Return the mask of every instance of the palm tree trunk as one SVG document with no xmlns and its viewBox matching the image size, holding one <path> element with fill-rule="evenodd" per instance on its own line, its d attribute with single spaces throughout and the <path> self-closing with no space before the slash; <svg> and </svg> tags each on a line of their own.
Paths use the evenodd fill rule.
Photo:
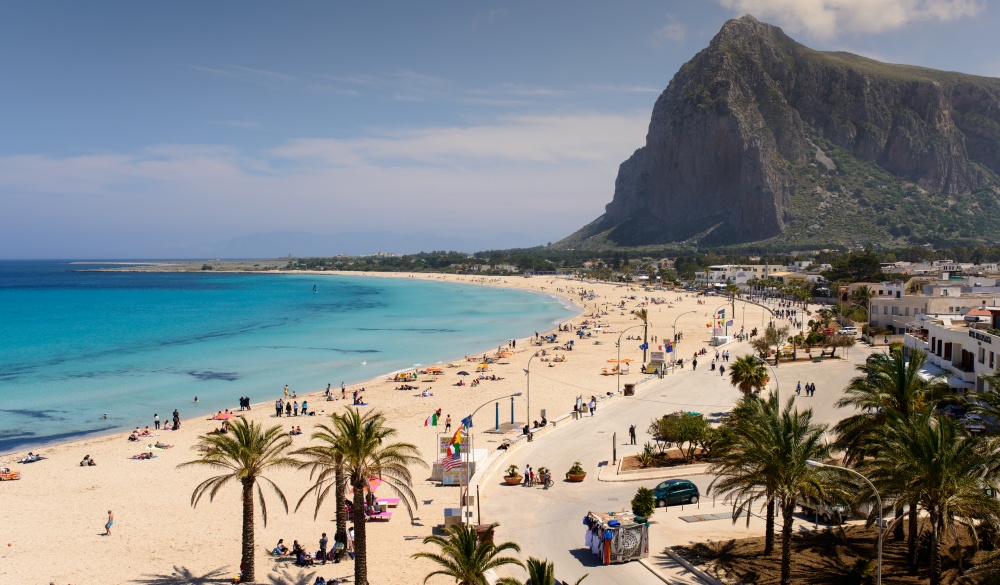
<svg viewBox="0 0 1000 585">
<path fill-rule="evenodd" d="M 773 553 L 774 545 L 774 532 L 775 516 L 776 512 L 774 499 L 772 497 L 768 502 L 766 512 L 765 543 L 764 554 L 769 555 Z"/>
<path fill-rule="evenodd" d="M 343 472 L 343 456 L 337 455 L 335 461 L 337 467 L 335 474 L 335 479 L 336 485 L 335 489 L 336 505 L 336 534 L 341 535 L 346 539 L 347 529 L 346 500 L 346 479 Z M 337 559 L 346 555 L 346 540 L 344 549 L 337 553 Z"/>
<path fill-rule="evenodd" d="M 931 535 L 931 574 L 930 585 L 940 585 L 942 572 L 940 549 L 940 537 L 938 523 L 938 514 L 935 507 L 931 507 L 930 511 Z"/>
<path fill-rule="evenodd" d="M 367 558 L 364 490 L 367 483 L 367 477 L 359 481 L 355 478 L 352 484 L 354 490 L 353 503 L 353 516 L 355 531 L 354 547 L 355 551 L 355 564 L 354 575 L 355 585 L 368 585 L 367 578 Z"/>
<path fill-rule="evenodd" d="M 241 569 L 241 582 L 250 583 L 255 582 L 255 567 L 254 563 L 255 541 L 254 515 L 253 489 L 255 481 L 251 478 L 242 479 L 243 523 Z"/>
<path fill-rule="evenodd" d="M 913 575 L 917 573 L 918 553 L 918 543 L 919 521 L 917 507 L 912 501 L 909 505 L 907 557 L 908 561 L 909 574 Z"/>
<path fill-rule="evenodd" d="M 794 517 L 794 500 L 791 500 L 791 505 L 786 504 L 783 508 L 782 546 L 781 557 L 781 585 L 789 585 L 790 581 L 790 546 Z"/>
</svg>

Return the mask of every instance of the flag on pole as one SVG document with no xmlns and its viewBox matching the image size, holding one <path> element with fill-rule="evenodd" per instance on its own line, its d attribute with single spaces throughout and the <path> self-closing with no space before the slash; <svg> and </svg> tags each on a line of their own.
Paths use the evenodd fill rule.
<svg viewBox="0 0 1000 585">
<path fill-rule="evenodd" d="M 666 346 L 665 352 L 668 353 L 672 353 L 673 351 L 673 346 L 672 342 L 667 341 Z"/>
<path fill-rule="evenodd" d="M 437 426 L 438 424 L 439 415 L 435 412 L 425 420 L 424 426 Z"/>
<path fill-rule="evenodd" d="M 471 428 L 473 425 L 472 416 L 470 415 L 460 420 L 461 421 L 461 425 L 466 428 Z"/>
<path fill-rule="evenodd" d="M 734 326 L 734 320 L 728 320 L 726 323 L 727 328 L 728 327 L 730 327 Z"/>
<path fill-rule="evenodd" d="M 642 350 L 647 350 L 648 348 L 648 344 L 646 343 L 642 343 L 644 344 L 640 344 L 639 349 Z"/>
<path fill-rule="evenodd" d="M 459 427 L 456 431 L 452 439 L 451 443 L 448 447 L 447 452 L 448 456 L 456 457 L 460 457 L 461 453 L 462 431 L 462 427 Z"/>
<path fill-rule="evenodd" d="M 454 456 L 447 456 L 442 459 L 442 466 L 444 470 L 450 471 L 461 467 L 462 463 L 460 456 L 457 452 Z"/>
</svg>

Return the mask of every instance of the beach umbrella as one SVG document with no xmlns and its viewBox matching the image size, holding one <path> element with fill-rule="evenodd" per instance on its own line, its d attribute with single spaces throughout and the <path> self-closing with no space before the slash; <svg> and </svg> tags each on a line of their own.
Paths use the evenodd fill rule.
<svg viewBox="0 0 1000 585">
<path fill-rule="evenodd" d="M 607 360 L 608 363 L 617 363 L 619 360 L 615 358 L 612 358 Z"/>
<path fill-rule="evenodd" d="M 382 481 L 380 478 L 370 478 L 368 484 L 365 489 L 372 492 L 376 491 L 379 486 L 381 485 Z M 353 487 L 350 491 L 350 493 L 353 493 Z"/>
<path fill-rule="evenodd" d="M 469 372 L 462 370 L 464 371 L 461 371 L 457 372 L 457 375 L 466 376 L 470 375 Z"/>
<path fill-rule="evenodd" d="M 635 361 L 631 358 L 624 358 L 620 361 L 623 363 L 630 363 L 631 361 Z"/>
<path fill-rule="evenodd" d="M 216 420 L 226 420 L 232 418 L 233 416 L 232 414 L 227 412 L 222 412 L 224 413 L 219 413 L 212 417 Z"/>
</svg>

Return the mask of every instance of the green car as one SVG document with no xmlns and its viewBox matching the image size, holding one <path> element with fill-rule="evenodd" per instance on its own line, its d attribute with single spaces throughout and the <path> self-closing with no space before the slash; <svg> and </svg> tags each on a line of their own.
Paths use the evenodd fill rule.
<svg viewBox="0 0 1000 585">
<path fill-rule="evenodd" d="M 681 479 L 669 479 L 656 486 L 653 490 L 657 507 L 661 507 L 666 505 L 687 503 L 696 504 L 699 500 L 700 493 L 697 486 L 689 480 Z"/>
</svg>

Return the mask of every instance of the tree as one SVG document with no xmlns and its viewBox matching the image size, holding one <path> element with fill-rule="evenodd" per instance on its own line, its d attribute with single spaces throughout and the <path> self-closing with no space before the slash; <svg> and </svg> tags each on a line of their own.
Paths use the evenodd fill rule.
<svg viewBox="0 0 1000 585">
<path fill-rule="evenodd" d="M 356 585 L 367 585 L 367 542 L 364 491 L 369 488 L 369 478 L 380 478 L 383 485 L 399 496 L 412 521 L 416 501 L 412 489 L 412 476 L 408 466 L 413 465 L 427 466 L 419 456 L 419 450 L 413 444 L 389 441 L 397 435 L 396 429 L 387 426 L 386 418 L 382 413 L 373 411 L 363 415 L 356 408 L 348 408 L 345 413 L 331 419 L 334 433 L 338 438 L 338 446 L 342 452 L 345 473 L 353 490 L 353 518 L 355 529 L 355 564 L 354 579 Z"/>
<path fill-rule="evenodd" d="M 655 419 L 651 422 L 649 430 L 657 439 L 676 443 L 686 464 L 694 454 L 694 450 L 705 435 L 710 426 L 708 422 L 699 414 L 691 414 L 684 412 L 674 414 Z M 683 448 L 686 443 L 687 449 Z"/>
<path fill-rule="evenodd" d="M 754 356 L 748 355 L 739 357 L 731 364 L 729 369 L 730 377 L 730 382 L 742 392 L 744 396 L 751 396 L 755 390 L 762 390 L 769 380 L 767 366 Z"/>
<path fill-rule="evenodd" d="M 644 326 L 643 355 L 643 363 L 644 365 L 647 359 L 648 339 L 648 313 L 647 309 L 643 308 L 635 311 L 635 316 L 642 321 Z"/>
<path fill-rule="evenodd" d="M 263 474 L 269 471 L 287 467 L 297 467 L 300 462 L 286 455 L 292 439 L 277 425 L 266 430 L 260 425 L 239 417 L 230 422 L 228 433 L 199 436 L 196 446 L 204 455 L 201 459 L 185 462 L 177 467 L 204 466 L 226 471 L 221 475 L 214 476 L 199 484 L 192 493 L 191 503 L 194 508 L 206 493 L 212 502 L 217 493 L 232 480 L 240 481 L 242 489 L 242 551 L 241 562 L 243 582 L 255 582 L 255 564 L 254 491 L 255 487 L 265 527 L 267 522 L 267 510 L 263 492 L 259 484 L 263 482 L 271 487 L 287 513 L 288 508 L 286 499 L 279 487 Z"/>
<path fill-rule="evenodd" d="M 332 488 L 335 494 L 336 535 L 343 537 L 347 534 L 346 500 L 347 478 L 344 468 L 344 460 L 341 442 L 335 427 L 319 423 L 310 438 L 320 441 L 320 445 L 313 445 L 294 451 L 293 454 L 304 456 L 305 460 L 300 467 L 309 470 L 311 480 L 315 478 L 315 483 L 302 496 L 296 506 L 296 511 L 310 494 L 314 494 L 316 499 L 314 511 L 314 520 L 318 517 L 319 511 Z M 333 413 L 329 418 L 334 419 L 339 415 Z"/>
<path fill-rule="evenodd" d="M 955 420 L 928 411 L 915 418 L 899 418 L 888 426 L 880 441 L 879 457 L 867 462 L 865 468 L 874 484 L 888 487 L 887 496 L 918 503 L 927 513 L 930 521 L 931 585 L 940 585 L 942 572 L 940 544 L 943 531 L 948 530 L 957 539 L 956 523 L 965 526 L 974 539 L 976 522 L 984 518 L 995 523 L 1000 516 L 1000 502 L 984 493 L 984 487 L 997 488 L 997 471 L 994 462 L 997 455 L 995 442 L 966 434 Z"/>
<path fill-rule="evenodd" d="M 830 335 L 825 337 L 824 344 L 825 347 L 831 348 L 830 358 L 834 357 L 837 348 L 840 347 L 848 348 L 854 346 L 856 342 L 855 337 L 848 335 L 841 335 Z"/>
<path fill-rule="evenodd" d="M 652 490 L 644 487 L 640 487 L 631 501 L 631 507 L 634 515 L 644 518 L 650 518 L 655 511 L 655 495 Z"/>
<path fill-rule="evenodd" d="M 439 536 L 430 536 L 423 539 L 423 543 L 437 545 L 440 549 L 440 553 L 421 552 L 413 554 L 412 558 L 425 558 L 437 564 L 439 568 L 426 576 L 424 582 L 437 575 L 453 578 L 460 585 L 488 585 L 485 573 L 490 570 L 507 565 L 525 566 L 517 558 L 502 555 L 508 551 L 520 552 L 520 548 L 515 542 L 507 542 L 497 545 L 485 539 L 479 540 L 476 525 L 451 525 L 447 537 Z M 492 531 L 496 524 L 492 524 L 490 530 Z"/>
<path fill-rule="evenodd" d="M 823 475 L 807 465 L 807 461 L 828 458 L 829 448 L 822 440 L 827 425 L 812 423 L 812 409 L 801 412 L 794 408 L 794 398 L 790 398 L 778 419 L 767 420 L 768 424 L 758 430 L 753 440 L 769 443 L 769 449 L 775 459 L 774 467 L 778 471 L 773 479 L 774 493 L 780 505 L 783 519 L 781 537 L 781 585 L 788 585 L 790 581 L 790 548 L 795 508 L 800 499 L 824 497 Z"/>
<path fill-rule="evenodd" d="M 751 509 L 760 502 L 766 507 L 765 547 L 764 554 L 772 554 L 774 546 L 774 526 L 775 506 L 773 478 L 776 471 L 772 468 L 774 463 L 767 445 L 751 441 L 757 433 L 757 429 L 767 424 L 767 420 L 777 416 L 778 400 L 772 392 L 766 401 L 746 396 L 737 403 L 731 414 L 730 432 L 724 436 L 716 449 L 717 454 L 708 472 L 718 476 L 709 487 L 709 492 L 715 490 L 724 496 L 726 501 L 732 503 L 733 509 L 732 519 L 734 524 L 745 513 L 749 525 Z"/>
<path fill-rule="evenodd" d="M 838 408 L 851 407 L 859 411 L 837 423 L 833 429 L 837 436 L 836 447 L 845 451 L 845 464 L 858 465 L 867 459 L 877 457 L 881 438 L 890 424 L 927 413 L 947 391 L 947 384 L 937 379 L 925 380 L 919 375 L 927 354 L 918 350 L 910 351 L 909 361 L 905 359 L 900 349 L 894 348 L 887 354 L 873 354 L 869 361 L 856 367 L 862 374 L 852 379 L 836 404 Z M 915 501 L 910 501 L 908 528 L 908 561 L 911 573 L 916 570 L 918 547 L 918 518 Z M 902 503 L 896 506 L 897 515 L 902 513 Z"/>
<path fill-rule="evenodd" d="M 526 566 L 528 574 L 528 580 L 524 582 L 511 578 L 503 578 L 498 580 L 497 585 L 560 585 L 560 582 L 555 579 L 554 566 L 552 562 L 537 559 L 533 557 L 529 557 Z M 586 574 L 576 581 L 574 585 L 579 585 L 588 575 Z"/>
<path fill-rule="evenodd" d="M 780 346 L 788 339 L 790 330 L 788 326 L 776 327 L 772 325 L 769 325 L 764 332 L 762 339 L 765 341 L 768 347 L 774 346 L 776 351 L 775 364 L 777 365 L 780 354 Z"/>
</svg>

